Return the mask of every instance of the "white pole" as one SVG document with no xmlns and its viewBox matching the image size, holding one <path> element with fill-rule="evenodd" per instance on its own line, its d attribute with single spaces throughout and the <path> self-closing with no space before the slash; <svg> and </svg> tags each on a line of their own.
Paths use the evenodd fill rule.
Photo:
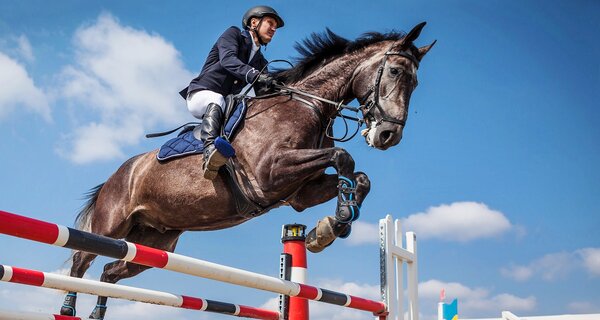
<svg viewBox="0 0 600 320">
<path fill-rule="evenodd" d="M 381 279 L 381 294 L 388 307 L 388 318 L 391 320 L 404 320 L 404 263 L 407 262 L 407 284 L 406 284 L 408 295 L 408 320 L 419 320 L 418 305 L 418 286 L 416 236 L 413 232 L 406 232 L 406 250 L 403 245 L 403 235 L 400 220 L 393 221 L 391 216 L 387 215 L 385 219 L 380 220 Z"/>
<path fill-rule="evenodd" d="M 411 261 L 407 261 L 407 288 L 409 299 L 409 319 L 414 320 L 419 320 L 418 288 L 418 274 L 417 251 L 417 243 L 416 234 L 413 232 L 406 232 L 406 247 L 409 252 L 412 253 L 413 258 Z"/>
</svg>

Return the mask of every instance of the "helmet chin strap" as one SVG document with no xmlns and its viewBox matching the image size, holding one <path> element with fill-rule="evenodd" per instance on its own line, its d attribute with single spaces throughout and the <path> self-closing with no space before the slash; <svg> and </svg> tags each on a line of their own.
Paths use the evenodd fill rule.
<svg viewBox="0 0 600 320">
<path fill-rule="evenodd" d="M 267 43 L 265 43 L 260 35 L 258 30 L 259 30 L 264 18 L 265 17 L 261 17 L 256 27 L 251 28 L 251 32 L 252 30 L 255 34 L 258 40 L 259 44 L 266 47 Z"/>
</svg>

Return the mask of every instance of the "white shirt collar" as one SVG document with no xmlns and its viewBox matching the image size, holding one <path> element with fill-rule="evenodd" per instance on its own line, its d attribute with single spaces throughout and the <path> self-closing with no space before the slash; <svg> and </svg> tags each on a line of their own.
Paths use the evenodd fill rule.
<svg viewBox="0 0 600 320">
<path fill-rule="evenodd" d="M 252 40 L 252 47 L 249 59 L 249 61 L 251 61 L 255 54 L 260 48 L 260 46 L 256 44 L 256 42 L 254 38 L 253 32 L 249 32 L 250 35 Z"/>
</svg>

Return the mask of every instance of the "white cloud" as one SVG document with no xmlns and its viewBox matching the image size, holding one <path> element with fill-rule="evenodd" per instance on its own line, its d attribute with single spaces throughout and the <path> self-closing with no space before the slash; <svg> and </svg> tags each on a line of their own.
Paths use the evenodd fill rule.
<svg viewBox="0 0 600 320">
<path fill-rule="evenodd" d="M 139 143 L 145 131 L 155 130 L 159 126 L 163 127 L 178 124 L 185 121 L 186 112 L 185 103 L 177 93 L 191 78 L 191 73 L 184 69 L 179 53 L 173 46 L 158 35 L 121 25 L 114 17 L 108 14 L 102 14 L 93 24 L 79 29 L 75 34 L 73 42 L 76 49 L 75 65 L 65 66 L 60 76 L 61 84 L 60 89 L 62 97 L 72 104 L 76 104 L 75 117 L 86 118 L 87 120 L 79 120 L 74 130 L 65 136 L 69 146 L 57 151 L 77 163 L 84 163 L 100 160 L 106 160 L 124 156 L 123 148 Z M 66 153 L 66 149 L 74 151 Z"/>
<path fill-rule="evenodd" d="M 129 128 L 125 125 L 96 123 L 93 122 L 86 125 L 76 128 L 72 135 L 73 139 L 73 154 L 68 154 L 62 150 L 58 150 L 59 154 L 70 158 L 73 162 L 81 164 L 99 160 L 108 160 L 125 156 L 121 149 L 121 145 L 132 145 L 136 143 L 143 134 L 143 129 L 139 126 Z"/>
<path fill-rule="evenodd" d="M 573 261 L 573 255 L 569 253 L 565 252 L 556 253 L 548 254 L 539 259 L 534 262 L 533 266 L 534 270 L 538 271 L 544 280 L 551 281 L 560 278 L 564 278 L 574 266 Z"/>
<path fill-rule="evenodd" d="M 438 299 L 442 289 L 445 289 L 447 298 L 470 299 L 475 299 L 479 300 L 489 296 L 489 292 L 485 289 L 479 288 L 472 289 L 462 284 L 455 282 L 444 282 L 434 279 L 423 282 L 419 284 L 419 294 L 422 298 L 429 299 Z"/>
<path fill-rule="evenodd" d="M 508 267 L 501 268 L 500 272 L 504 277 L 511 278 L 517 281 L 525 281 L 529 279 L 533 276 L 534 271 L 532 267 L 526 266 L 521 266 L 512 264 Z"/>
<path fill-rule="evenodd" d="M 418 213 L 411 215 L 402 222 L 407 230 L 414 231 L 420 239 L 435 238 L 450 241 L 466 242 L 477 239 L 495 237 L 511 230 L 512 226 L 508 219 L 501 212 L 488 208 L 484 203 L 468 202 L 457 202 L 447 205 L 442 205 L 428 208 L 426 212 Z"/>
<path fill-rule="evenodd" d="M 0 81 L 2 84 L 0 87 L 0 120 L 7 117 L 11 113 L 16 112 L 22 107 L 27 111 L 37 114 L 47 121 L 51 121 L 51 111 L 46 94 L 39 88 L 35 84 L 23 65 L 12 59 L 8 56 L 0 52 Z"/>
<path fill-rule="evenodd" d="M 351 245 L 374 244 L 379 244 L 379 224 L 372 224 L 365 222 L 360 221 L 356 221 L 352 223 L 352 230 L 351 234 L 344 243 Z"/>
<path fill-rule="evenodd" d="M 535 309 L 537 302 L 535 296 L 520 297 L 507 293 L 491 294 L 490 290 L 482 288 L 471 288 L 462 284 L 454 282 L 445 282 L 433 279 L 420 283 L 419 286 L 420 305 L 435 305 L 439 298 L 440 291 L 445 288 L 446 296 L 450 299 L 458 298 L 459 302 L 459 306 L 461 317 L 465 318 L 485 316 L 491 314 L 500 314 L 502 310 L 521 311 L 530 311 Z M 424 314 L 425 318 L 435 319 L 435 314 Z"/>
<path fill-rule="evenodd" d="M 600 303 L 594 303 L 587 301 L 577 301 L 569 303 L 567 307 L 569 311 L 574 313 L 581 314 L 600 313 Z"/>
<path fill-rule="evenodd" d="M 552 281 L 558 279 L 563 279 L 569 275 L 572 271 L 583 268 L 592 276 L 596 276 L 600 275 L 600 248 L 585 248 L 571 252 L 562 252 L 547 254 L 525 265 L 510 264 L 508 267 L 504 267 L 499 270 L 504 277 L 519 281 L 525 281 L 530 280 L 533 276 L 538 276 L 547 281 Z"/>
<path fill-rule="evenodd" d="M 17 50 L 18 54 L 22 57 L 27 61 L 32 63 L 35 59 L 32 47 L 28 39 L 25 35 L 21 35 L 21 36 L 17 38 L 18 49 Z"/>
<path fill-rule="evenodd" d="M 594 276 L 600 276 L 600 248 L 587 248 L 579 250 L 576 252 L 583 261 L 583 265 L 590 274 Z"/>
</svg>

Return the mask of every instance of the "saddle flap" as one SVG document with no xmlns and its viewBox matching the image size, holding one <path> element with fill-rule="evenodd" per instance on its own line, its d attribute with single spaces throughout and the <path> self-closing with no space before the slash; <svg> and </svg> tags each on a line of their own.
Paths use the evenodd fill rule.
<svg viewBox="0 0 600 320">
<path fill-rule="evenodd" d="M 227 97 L 228 107 L 226 111 L 227 116 L 222 131 L 224 138 L 218 137 L 215 142 L 215 146 L 221 153 L 227 157 L 235 156 L 235 152 L 228 141 L 232 141 L 233 137 L 239 129 L 244 120 L 247 108 L 246 99 L 231 95 Z M 198 128 L 198 126 L 185 126 L 183 130 L 174 138 L 169 140 L 162 145 L 157 155 L 158 161 L 165 161 L 171 159 L 195 154 L 202 153 L 204 148 L 201 140 L 196 138 L 194 133 Z"/>
<path fill-rule="evenodd" d="M 227 106 L 225 124 L 223 128 L 223 133 L 226 138 L 231 141 L 239 126 L 244 120 L 247 109 L 247 105 L 246 98 L 232 95 L 228 95 L 227 98 Z"/>
<path fill-rule="evenodd" d="M 202 141 L 195 138 L 194 135 L 193 130 L 189 130 L 166 142 L 160 149 L 157 155 L 157 160 L 162 161 L 177 157 L 200 153 L 203 151 L 203 146 Z"/>
</svg>

